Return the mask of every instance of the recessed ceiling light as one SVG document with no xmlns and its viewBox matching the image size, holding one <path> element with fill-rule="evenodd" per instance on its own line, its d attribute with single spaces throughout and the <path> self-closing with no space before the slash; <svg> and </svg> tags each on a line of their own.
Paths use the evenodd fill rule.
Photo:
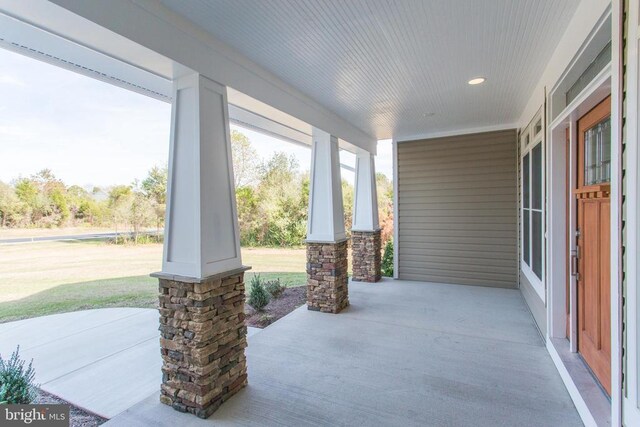
<svg viewBox="0 0 640 427">
<path fill-rule="evenodd" d="M 476 85 L 484 83 L 486 80 L 486 78 L 482 77 L 477 77 L 468 81 L 468 84 L 471 85 Z"/>
<path fill-rule="evenodd" d="M 431 112 L 426 112 L 421 115 L 424 117 L 431 117 L 435 115 L 435 113 Z"/>
</svg>

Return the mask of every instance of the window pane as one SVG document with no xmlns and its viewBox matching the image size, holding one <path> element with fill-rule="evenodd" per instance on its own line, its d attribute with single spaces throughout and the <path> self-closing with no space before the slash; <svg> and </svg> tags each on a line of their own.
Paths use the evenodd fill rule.
<svg viewBox="0 0 640 427">
<path fill-rule="evenodd" d="M 611 166 L 611 139 L 610 118 L 607 119 L 588 130 L 584 134 L 584 185 L 592 185 L 606 182 L 610 182 Z"/>
<path fill-rule="evenodd" d="M 530 211 L 525 209 L 523 212 L 523 259 L 526 264 L 530 266 Z"/>
<path fill-rule="evenodd" d="M 534 127 L 534 135 L 538 136 L 537 135 L 542 131 L 542 119 L 540 118 L 536 123 Z"/>
<path fill-rule="evenodd" d="M 532 238 L 532 255 L 531 253 L 532 263 L 531 268 L 538 278 L 542 279 L 542 212 L 531 211 L 532 219 L 531 240 Z"/>
<path fill-rule="evenodd" d="M 542 144 L 539 144 L 533 148 L 532 153 L 532 169 L 531 173 L 532 179 L 531 185 L 532 199 L 532 209 L 542 209 Z"/>
<path fill-rule="evenodd" d="M 603 122 L 599 125 L 601 134 L 601 151 L 600 155 L 601 161 L 601 169 L 600 182 L 610 182 L 611 172 L 611 140 L 610 117 Z"/>
<path fill-rule="evenodd" d="M 585 131 L 584 148 L 584 185 L 592 185 L 597 182 L 596 175 L 596 170 L 598 166 L 597 162 L 598 142 L 598 137 L 597 126 Z"/>
<path fill-rule="evenodd" d="M 523 201 L 523 208 L 530 208 L 530 170 L 529 166 L 530 154 L 526 154 L 523 159 L 522 169 L 523 177 L 523 189 L 522 193 Z"/>
</svg>

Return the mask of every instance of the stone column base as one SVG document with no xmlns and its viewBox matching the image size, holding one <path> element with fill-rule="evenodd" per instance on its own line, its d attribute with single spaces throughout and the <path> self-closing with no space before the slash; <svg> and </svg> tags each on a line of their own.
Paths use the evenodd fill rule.
<svg viewBox="0 0 640 427">
<path fill-rule="evenodd" d="M 243 268 L 203 279 L 196 279 L 166 275 L 158 273 L 151 276 L 159 278 L 160 343 L 163 362 L 163 376 L 160 401 L 181 412 L 191 413 L 201 418 L 207 418 L 223 403 L 247 384 L 247 373 L 245 351 L 247 345 L 244 309 L 245 298 L 244 273 L 248 268 Z"/>
<path fill-rule="evenodd" d="M 349 305 L 348 297 L 347 252 L 348 240 L 344 240 L 336 243 L 307 242 L 307 305 L 309 310 L 331 313 L 338 313 Z"/>
<path fill-rule="evenodd" d="M 377 282 L 381 279 L 381 230 L 373 231 L 352 231 L 352 266 L 353 270 L 352 281 Z"/>
</svg>

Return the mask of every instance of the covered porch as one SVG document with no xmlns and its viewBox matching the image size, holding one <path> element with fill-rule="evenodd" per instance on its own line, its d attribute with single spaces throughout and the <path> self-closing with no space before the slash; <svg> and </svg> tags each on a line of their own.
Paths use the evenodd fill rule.
<svg viewBox="0 0 640 427">
<path fill-rule="evenodd" d="M 580 418 L 546 349 L 544 343 L 518 290 L 402 281 L 384 279 L 377 284 L 349 283 L 350 306 L 336 316 L 307 310 L 304 306 L 260 332 L 248 338 L 247 357 L 249 384 L 223 405 L 207 421 L 178 412 L 160 403 L 157 392 L 109 421 L 112 426 L 281 425 L 515 425 L 581 426 Z"/>
<path fill-rule="evenodd" d="M 635 196 L 629 196 L 629 225 L 623 232 L 622 166 L 636 174 L 635 143 L 630 145 L 629 166 L 622 163 L 622 89 L 624 37 L 637 37 L 637 22 L 624 34 L 623 16 L 639 17 L 635 2 L 596 0 L 508 2 L 396 2 L 369 1 L 360 5 L 304 2 L 292 11 L 290 5 L 228 1 L 193 2 L 133 0 L 112 3 L 72 0 L 35 1 L 33 9 L 1 0 L 6 47 L 104 79 L 172 103 L 166 236 L 160 283 L 160 349 L 163 361 L 160 391 L 109 421 L 114 425 L 196 425 L 201 423 L 263 425 L 337 424 L 352 425 L 538 425 L 622 424 L 634 425 L 638 415 L 637 364 L 629 363 L 629 404 L 622 393 L 622 277 L 622 242 L 635 225 Z M 241 257 L 229 130 L 233 122 L 312 147 L 307 237 L 307 305 L 248 340 L 244 322 L 245 270 Z M 610 139 L 608 185 L 594 197 L 608 199 L 610 219 L 597 226 L 608 232 L 598 262 L 608 267 L 597 273 L 601 293 L 593 319 L 607 311 L 605 321 L 593 320 L 608 376 L 597 380 L 583 363 L 579 377 L 569 372 L 560 350 L 579 358 L 580 298 L 574 190 L 577 178 L 580 118 L 610 97 L 607 117 L 612 124 L 598 135 Z M 376 143 L 384 138 L 394 140 L 395 281 L 380 280 L 380 235 L 375 180 Z M 341 184 L 340 150 L 350 151 L 357 157 L 352 230 L 345 229 Z M 636 288 L 630 287 L 629 328 L 636 328 Z M 626 111 L 638 113 L 634 93 Z M 636 131 L 635 120 L 627 120 L 629 135 Z M 349 231 L 354 255 L 347 258 Z M 635 262 L 629 262 L 629 277 L 635 277 Z M 635 339 L 630 332 L 629 348 L 635 352 Z M 629 81 L 629 94 L 636 90 L 637 81 Z M 349 263 L 354 273 L 351 283 L 347 275 Z M 635 242 L 627 252 L 636 257 Z"/>
</svg>

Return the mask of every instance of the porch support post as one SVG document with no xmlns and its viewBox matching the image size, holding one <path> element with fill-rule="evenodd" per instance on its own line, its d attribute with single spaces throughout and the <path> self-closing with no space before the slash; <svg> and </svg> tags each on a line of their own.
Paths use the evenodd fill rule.
<svg viewBox="0 0 640 427">
<path fill-rule="evenodd" d="M 307 242 L 307 304 L 309 310 L 337 313 L 349 305 L 348 297 L 347 254 L 347 242 L 344 224 L 344 210 L 343 206 L 338 142 L 337 138 L 319 129 L 314 128 L 312 152 Z"/>
<path fill-rule="evenodd" d="M 353 270 L 352 281 L 376 282 L 381 279 L 381 231 L 379 225 L 378 207 L 374 155 L 361 149 L 356 155 L 355 191 L 353 213 L 353 223 L 351 236 L 352 242 L 352 266 Z"/>
<path fill-rule="evenodd" d="M 246 331 L 244 324 L 244 273 L 247 269 L 241 262 L 232 166 L 226 88 L 198 74 L 191 74 L 174 81 L 167 206 L 163 263 L 163 271 L 151 276 L 159 278 L 160 343 L 163 362 L 160 401 L 179 411 L 191 413 L 206 419 L 226 400 L 247 384 L 245 353 Z"/>
</svg>

